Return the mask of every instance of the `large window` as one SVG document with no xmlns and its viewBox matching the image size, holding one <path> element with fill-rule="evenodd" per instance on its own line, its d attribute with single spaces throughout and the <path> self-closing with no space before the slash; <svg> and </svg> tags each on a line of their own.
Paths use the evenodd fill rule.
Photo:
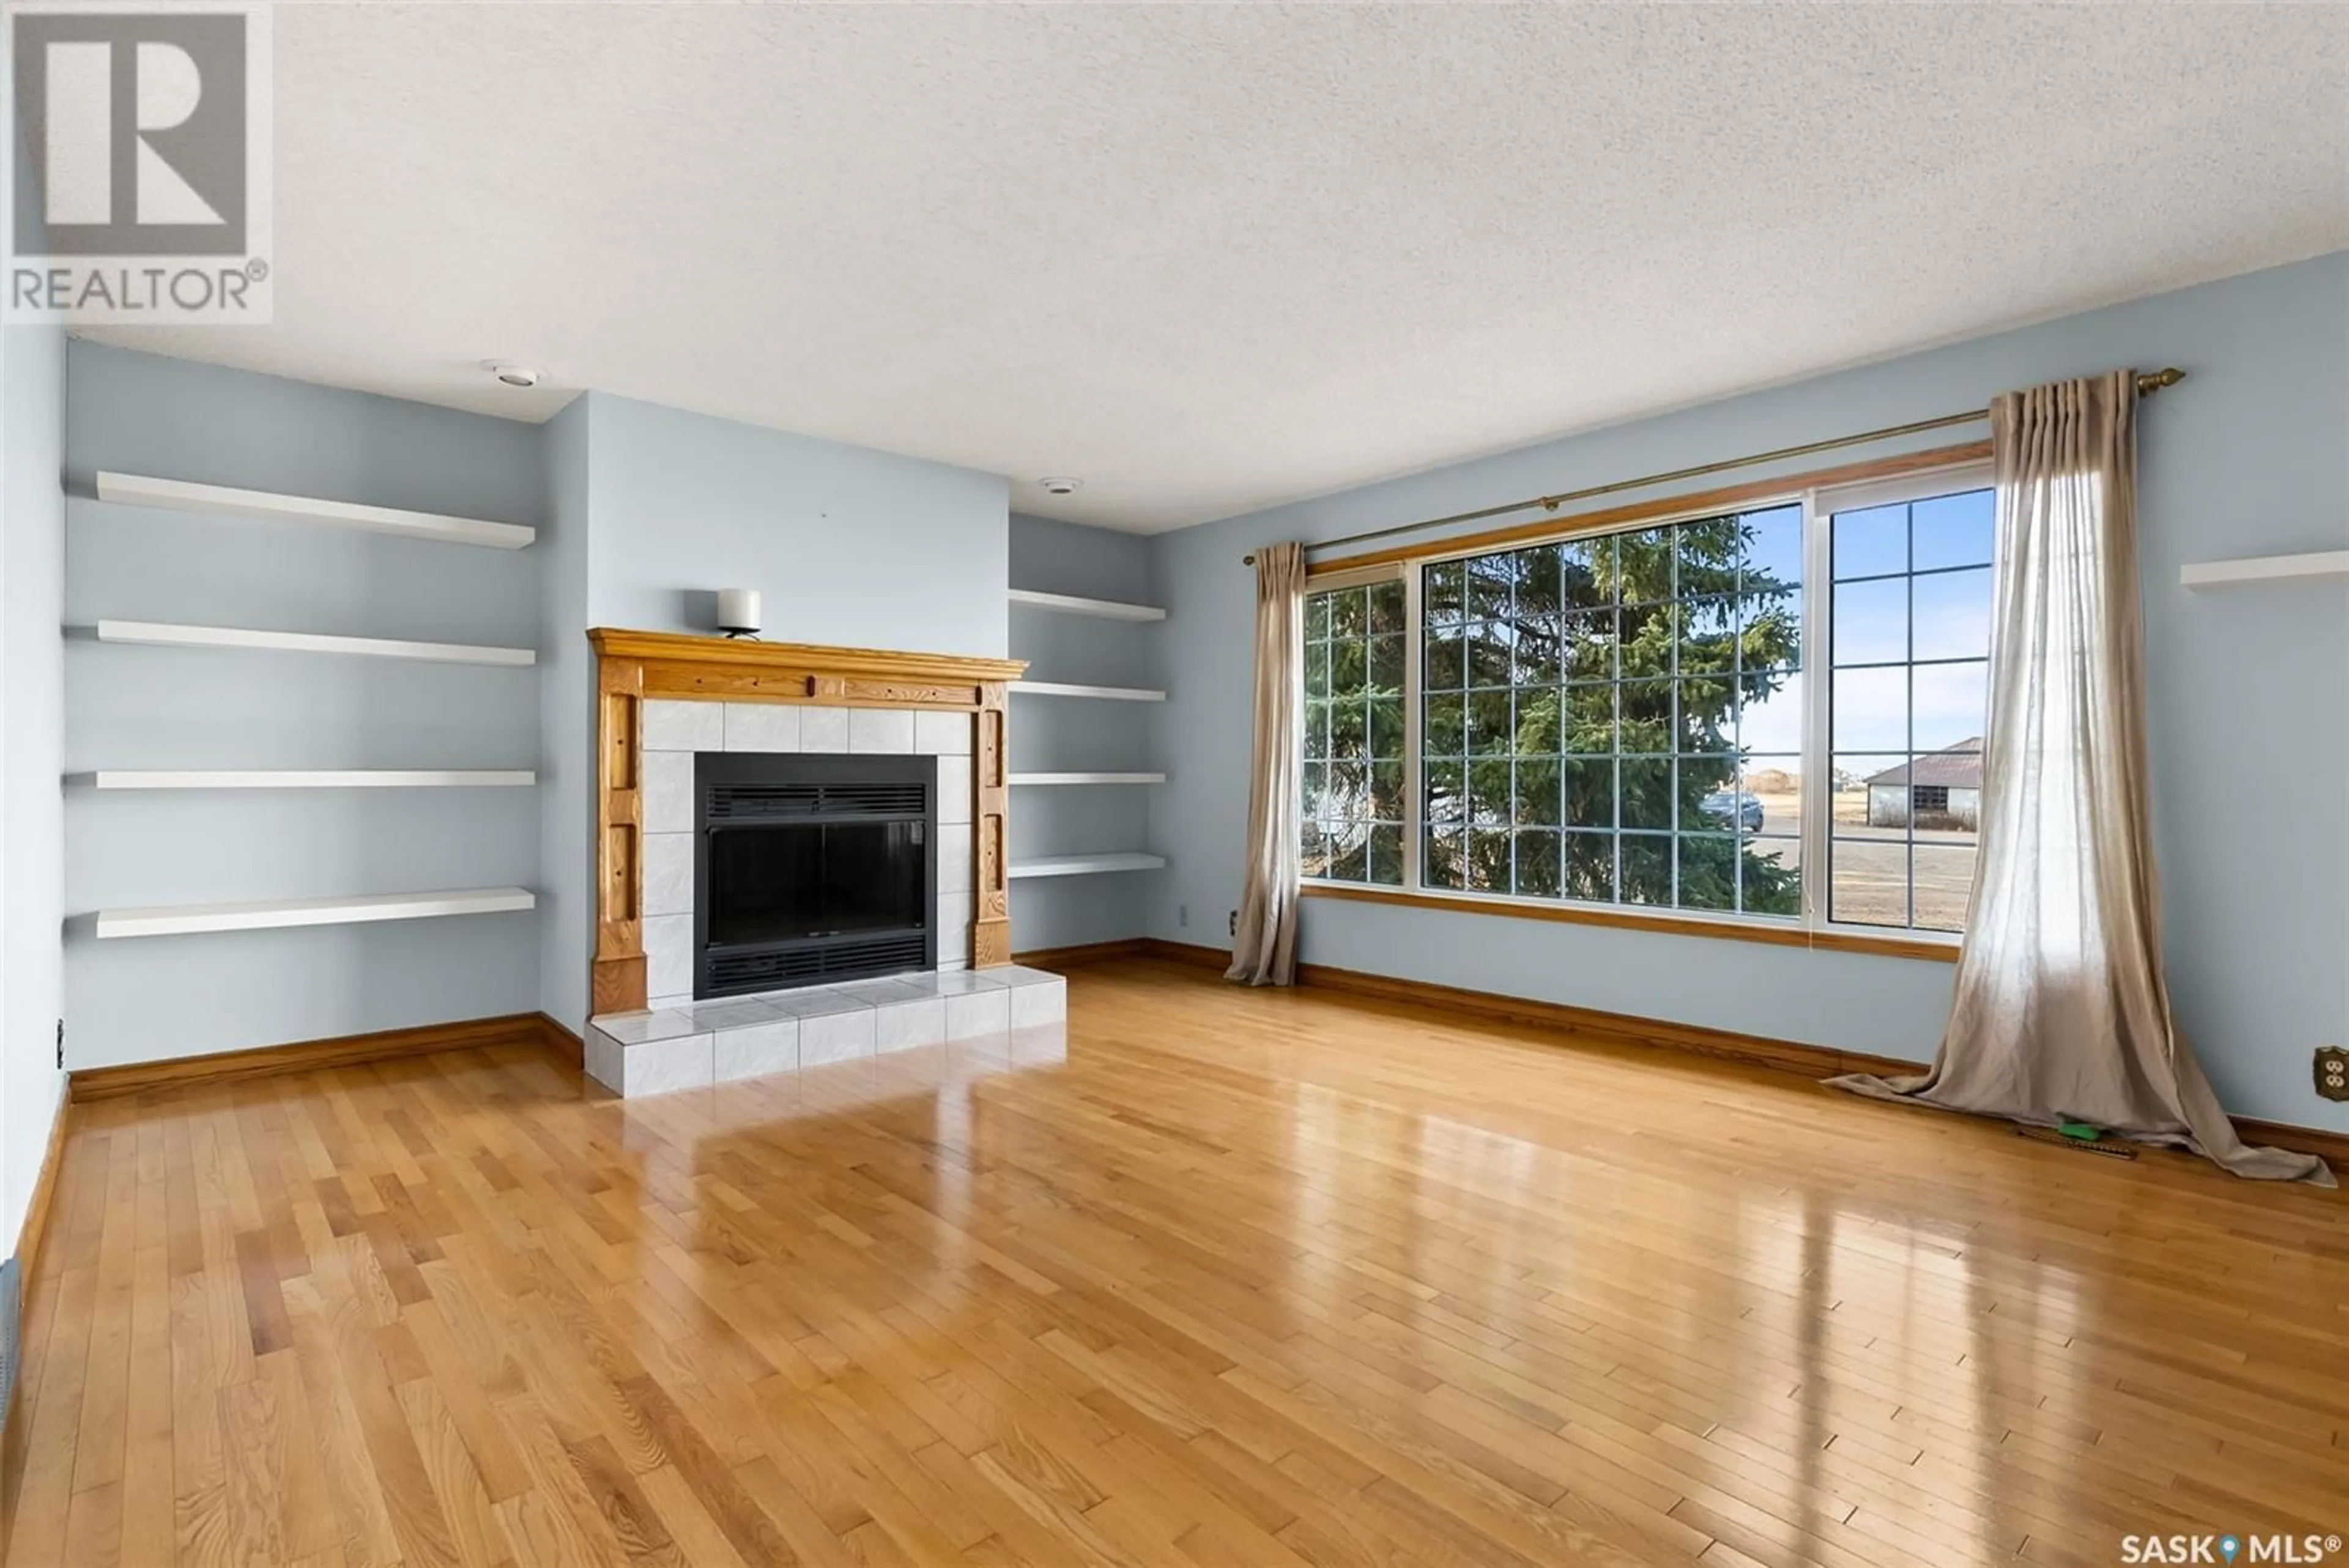
<svg viewBox="0 0 2349 1568">
<path fill-rule="evenodd" d="M 1686 910 L 1720 918 L 1960 929 L 1971 880 L 1989 618 L 1990 496 L 1976 479 L 1941 477 L 1898 490 L 1789 496 L 1752 509 L 1372 569 L 1307 597 L 1304 872 L 1308 877 L 1500 898 Z"/>
</svg>

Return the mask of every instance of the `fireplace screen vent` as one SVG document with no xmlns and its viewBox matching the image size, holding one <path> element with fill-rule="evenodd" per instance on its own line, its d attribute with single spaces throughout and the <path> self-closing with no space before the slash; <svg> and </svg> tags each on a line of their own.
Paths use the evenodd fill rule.
<svg viewBox="0 0 2349 1568">
<path fill-rule="evenodd" d="M 921 817 L 926 808 L 926 785 L 919 781 L 816 783 L 730 782 L 711 784 L 707 804 L 708 820 L 733 822 L 821 816 L 838 818 L 872 817 L 896 818 Z"/>
<path fill-rule="evenodd" d="M 781 989 L 798 985 L 922 969 L 927 962 L 926 936 L 917 934 L 851 941 L 824 946 L 804 946 L 751 951 L 717 951 L 709 958 L 709 993 L 719 994 Z"/>
</svg>

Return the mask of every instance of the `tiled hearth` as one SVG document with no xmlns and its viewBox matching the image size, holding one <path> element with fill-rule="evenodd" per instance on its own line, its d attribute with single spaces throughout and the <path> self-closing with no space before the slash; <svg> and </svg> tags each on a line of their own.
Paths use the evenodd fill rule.
<svg viewBox="0 0 2349 1568">
<path fill-rule="evenodd" d="M 660 1007 L 649 1011 L 602 1015 L 592 1020 L 585 1044 L 588 1075 L 624 1096 L 634 1097 L 816 1066 L 947 1042 L 988 1038 L 1062 1023 L 1066 1015 L 1065 981 L 1059 975 L 1012 964 L 978 971 L 904 975 Z"/>
</svg>

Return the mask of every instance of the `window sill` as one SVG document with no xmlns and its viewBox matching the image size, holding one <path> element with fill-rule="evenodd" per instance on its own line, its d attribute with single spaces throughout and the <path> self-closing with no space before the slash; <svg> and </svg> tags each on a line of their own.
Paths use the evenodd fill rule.
<svg viewBox="0 0 2349 1568">
<path fill-rule="evenodd" d="M 1486 895 L 1419 892 L 1381 887 L 1309 881 L 1301 886 L 1301 896 L 1645 931 L 1951 963 L 1959 957 L 1959 943 L 1955 938 L 1881 935 L 1843 929 L 1809 929 L 1796 924 L 1557 903 Z"/>
</svg>

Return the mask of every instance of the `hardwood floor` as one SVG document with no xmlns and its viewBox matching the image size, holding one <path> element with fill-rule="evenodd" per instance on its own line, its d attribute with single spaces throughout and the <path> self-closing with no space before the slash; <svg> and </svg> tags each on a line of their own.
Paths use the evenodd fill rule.
<svg viewBox="0 0 2349 1568">
<path fill-rule="evenodd" d="M 522 1046 L 81 1105 L 28 1317 L 24 1387 L 5 1462 L 12 1565 L 1031 1563 L 1410 1565 L 2115 1563 L 2125 1534 L 2343 1533 L 2349 1518 L 2349 1209 L 2337 1195 L 2238 1182 L 2178 1156 L 2124 1163 L 2027 1143 L 2001 1127 L 1852 1099 L 1758 1069 L 1583 1044 L 1321 994 L 1245 992 L 1174 968 L 1127 962 L 1075 971 L 1067 1042 L 944 1048 L 624 1105 Z"/>
</svg>

